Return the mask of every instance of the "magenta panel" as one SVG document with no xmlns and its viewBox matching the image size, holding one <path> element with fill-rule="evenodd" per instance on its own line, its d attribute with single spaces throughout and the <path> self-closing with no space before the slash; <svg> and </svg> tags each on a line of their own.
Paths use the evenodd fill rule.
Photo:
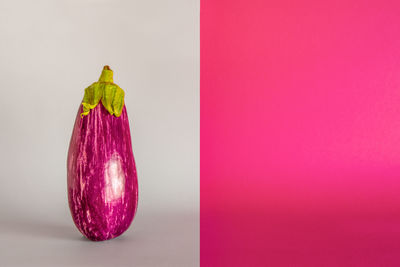
<svg viewBox="0 0 400 267">
<path fill-rule="evenodd" d="M 396 1 L 313 1 L 201 0 L 201 249 L 201 266 L 400 266 L 400 22 L 400 3 Z"/>
</svg>

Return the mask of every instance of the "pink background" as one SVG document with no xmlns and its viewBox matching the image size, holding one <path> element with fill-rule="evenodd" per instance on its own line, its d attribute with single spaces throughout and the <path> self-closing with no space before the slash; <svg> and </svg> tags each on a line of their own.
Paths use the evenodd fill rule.
<svg viewBox="0 0 400 267">
<path fill-rule="evenodd" d="M 201 266 L 400 266 L 400 7 L 399 1 L 323 1 L 201 0 Z"/>
</svg>

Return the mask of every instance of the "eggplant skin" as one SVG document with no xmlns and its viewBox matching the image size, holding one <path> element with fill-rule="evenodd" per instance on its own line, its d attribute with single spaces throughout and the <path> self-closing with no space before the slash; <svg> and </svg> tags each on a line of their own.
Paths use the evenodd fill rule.
<svg viewBox="0 0 400 267">
<path fill-rule="evenodd" d="M 120 235 L 128 229 L 136 213 L 138 201 L 138 186 L 136 168 L 132 148 L 129 123 L 125 105 L 122 111 L 121 116 L 117 117 L 110 114 L 100 102 L 88 115 L 81 117 L 83 110 L 81 105 L 77 114 L 68 152 L 67 171 L 68 200 L 72 218 L 79 231 L 90 240 L 99 241 L 111 239 Z"/>
</svg>

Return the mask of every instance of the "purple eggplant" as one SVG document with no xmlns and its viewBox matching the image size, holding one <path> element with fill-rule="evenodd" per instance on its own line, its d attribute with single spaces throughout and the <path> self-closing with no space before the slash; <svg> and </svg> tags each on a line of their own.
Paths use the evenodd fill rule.
<svg viewBox="0 0 400 267">
<path fill-rule="evenodd" d="M 117 85 L 113 83 L 113 73 L 108 66 L 105 66 L 99 80 L 84 90 L 85 94 L 77 115 L 69 147 L 67 164 L 68 196 L 69 206 L 73 220 L 80 232 L 90 240 L 99 241 L 115 238 L 127 230 L 133 220 L 137 209 L 138 199 L 138 188 L 136 168 L 132 148 L 129 123 L 126 108 L 124 104 L 124 91 Z"/>
</svg>

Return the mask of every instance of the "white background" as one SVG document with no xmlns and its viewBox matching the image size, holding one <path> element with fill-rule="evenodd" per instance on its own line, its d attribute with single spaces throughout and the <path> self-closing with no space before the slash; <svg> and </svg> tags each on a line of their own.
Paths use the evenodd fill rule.
<svg viewBox="0 0 400 267">
<path fill-rule="evenodd" d="M 124 1 L 112 0 L 34 1 L 0 1 L 0 213 L 0 266 L 199 266 L 199 0 L 168 0 Z M 109 65 L 114 72 L 114 80 L 126 93 L 125 101 L 130 121 L 133 149 L 138 170 L 139 192 L 138 213 L 129 230 L 119 238 L 103 242 L 91 242 L 82 237 L 72 222 L 67 202 L 66 171 L 67 152 L 74 121 L 85 87 L 97 80 L 104 65 Z"/>
</svg>

